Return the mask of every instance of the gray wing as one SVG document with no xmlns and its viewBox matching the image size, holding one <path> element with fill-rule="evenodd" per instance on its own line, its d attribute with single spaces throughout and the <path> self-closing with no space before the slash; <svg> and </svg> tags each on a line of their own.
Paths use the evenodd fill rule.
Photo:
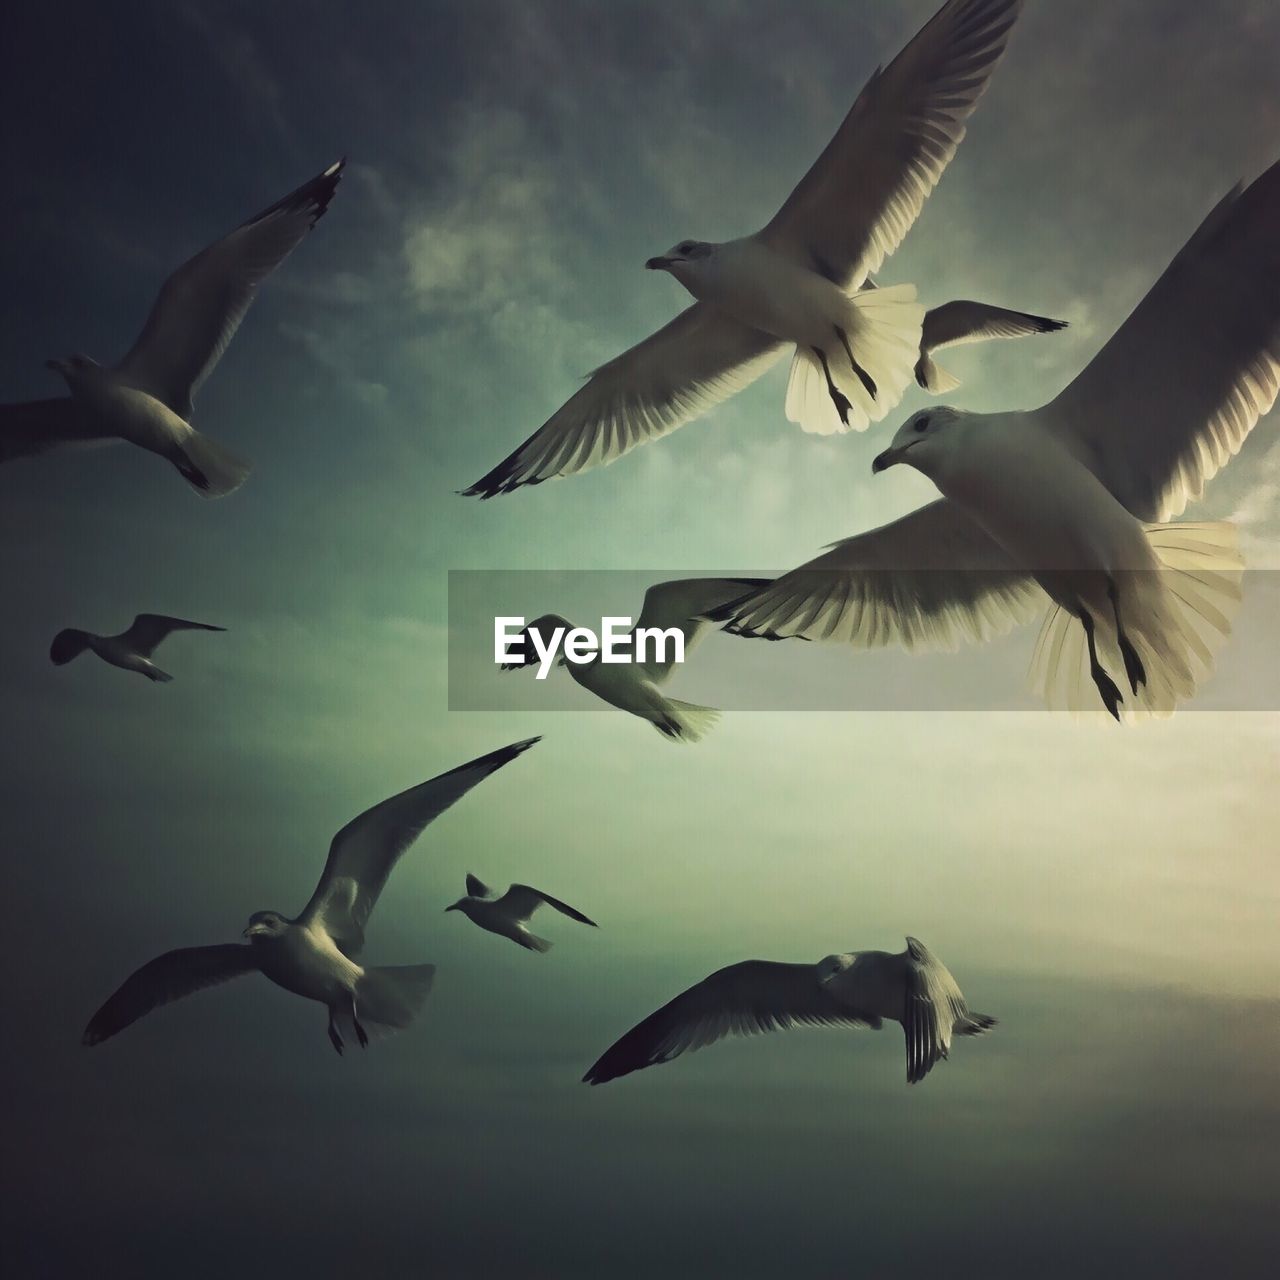
<svg viewBox="0 0 1280 1280">
<path fill-rule="evenodd" d="M 595 927 L 596 923 L 582 913 L 562 901 L 529 886 L 513 883 L 500 901 L 507 907 L 513 919 L 521 921 L 528 920 L 536 909 L 544 903 L 578 922 Z"/>
<path fill-rule="evenodd" d="M 222 944 L 210 946 L 173 950 L 158 957 L 134 972 L 92 1017 L 83 1034 L 82 1043 L 87 1046 L 96 1045 L 121 1031 L 154 1009 L 204 989 L 259 970 L 253 947 L 242 944 Z"/>
<path fill-rule="evenodd" d="M 707 1046 L 730 1034 L 751 1035 L 809 1025 L 871 1026 L 873 1019 L 861 1017 L 836 1001 L 819 983 L 815 965 L 749 960 L 720 970 L 680 995 L 635 1026 L 610 1047 L 587 1072 L 583 1082 L 597 1085 L 649 1066 L 668 1062 L 682 1053 Z"/>
<path fill-rule="evenodd" d="M 712 614 L 734 634 L 772 639 L 792 636 L 865 648 L 895 645 L 912 651 L 954 650 L 962 643 L 982 643 L 1036 617 L 1048 600 L 1032 579 L 958 507 L 943 498 L 878 529 L 843 540 L 818 557 Z"/>
<path fill-rule="evenodd" d="M 379 803 L 348 823 L 333 838 L 326 866 L 315 892 L 297 920 L 302 924 L 320 924 L 348 956 L 356 956 L 364 944 L 364 927 L 392 868 L 427 825 L 483 780 L 541 740 L 537 736 L 490 753 Z"/>
<path fill-rule="evenodd" d="M 962 993 L 949 971 L 919 940 L 908 936 L 907 975 L 903 1024 L 906 1043 L 908 1084 L 915 1083 L 924 1078 L 937 1061 L 948 1056 L 954 1027 L 967 1021 L 970 1015 Z"/>
<path fill-rule="evenodd" d="M 106 443 L 116 438 L 104 430 L 95 416 L 88 413 L 70 396 L 0 405 L 0 462 L 26 456 L 36 455 L 57 447 Z"/>
<path fill-rule="evenodd" d="M 203 630 L 221 633 L 226 628 L 162 615 L 139 614 L 122 637 L 133 651 L 143 656 L 150 656 L 158 645 L 172 632 L 182 630 Z"/>
<path fill-rule="evenodd" d="M 480 898 L 487 898 L 491 896 L 492 890 L 473 874 L 468 873 L 466 877 L 466 889 L 469 896 Z"/>
<path fill-rule="evenodd" d="M 783 347 L 776 339 L 738 323 L 698 302 L 651 336 L 593 372 L 588 381 L 524 444 L 462 493 L 487 499 L 514 489 L 612 462 L 634 447 L 667 434 L 753 382 L 779 355 Z"/>
<path fill-rule="evenodd" d="M 1280 388 L 1280 163 L 1276 163 L 1244 190 L 1238 185 L 1215 208 L 1127 320 L 1082 373 L 1043 411 L 1062 437 L 1136 518 L 1159 523 L 1179 515 L 1238 450 L 1258 419 L 1272 408 Z"/>
<path fill-rule="evenodd" d="M 167 279 L 134 346 L 116 367 L 136 385 L 156 396 L 184 419 L 191 417 L 193 397 L 222 355 L 255 298 L 259 286 L 296 247 L 325 212 L 335 192 L 345 163 L 342 159 L 189 260 Z"/>
<path fill-rule="evenodd" d="M 664 631 L 679 630 L 684 637 L 684 652 L 686 656 L 711 624 L 708 615 L 715 609 L 752 591 L 769 585 L 765 579 L 700 578 L 661 582 L 648 588 L 635 629 L 652 628 Z M 648 642 L 646 652 L 655 655 L 642 666 L 652 680 L 661 681 L 669 675 L 674 661 L 674 645 L 664 643 L 661 647 Z M 664 660 L 658 661 L 659 652 Z"/>
<path fill-rule="evenodd" d="M 993 339 L 1007 339 L 1059 331 L 1067 327 L 1067 322 L 1020 312 L 974 301 L 956 300 L 927 311 L 923 325 L 921 347 L 922 352 L 929 352 L 953 346 Z"/>
<path fill-rule="evenodd" d="M 760 235 L 767 243 L 846 288 L 858 287 L 901 243 L 964 137 L 966 124 L 999 61 L 1022 0 L 948 0 L 887 68 L 873 74 L 828 146 Z"/>
</svg>

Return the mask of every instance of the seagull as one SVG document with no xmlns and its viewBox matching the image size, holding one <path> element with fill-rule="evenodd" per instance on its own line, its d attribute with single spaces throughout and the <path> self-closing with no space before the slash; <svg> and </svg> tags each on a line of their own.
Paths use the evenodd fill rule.
<svg viewBox="0 0 1280 1280">
<path fill-rule="evenodd" d="M 46 366 L 64 376 L 71 396 L 0 406 L 0 462 L 68 445 L 126 441 L 167 459 L 200 495 L 219 498 L 239 488 L 251 466 L 191 426 L 193 398 L 226 349 L 264 281 L 296 247 L 329 207 L 346 162 L 342 159 L 185 263 L 167 279 L 134 346 L 116 366 L 105 367 L 83 354 L 48 361 Z"/>
<path fill-rule="evenodd" d="M 601 1084 L 714 1043 L 729 1034 L 751 1035 L 801 1026 L 840 1026 L 880 1030 L 884 1019 L 901 1023 L 905 1034 L 908 1085 L 922 1080 L 938 1060 L 948 1058 L 953 1035 L 980 1036 L 996 1024 L 996 1018 L 971 1012 L 950 971 L 918 940 L 908 936 L 905 952 L 865 951 L 831 955 L 814 965 L 748 960 L 719 970 L 651 1014 L 612 1045 L 583 1076 L 584 1083 Z"/>
<path fill-rule="evenodd" d="M 599 369 L 537 432 L 463 493 L 486 498 L 611 462 L 634 447 L 672 431 L 753 382 L 787 350 L 794 348 L 785 414 L 807 431 L 825 434 L 864 427 L 884 417 L 899 401 L 919 359 L 924 312 L 911 285 L 866 290 L 869 278 L 900 244 L 963 138 L 966 125 L 1005 48 L 1022 0 L 948 0 L 887 69 L 874 73 L 827 147 L 766 227 L 751 236 L 718 244 L 687 238 L 645 265 L 670 274 L 697 300 L 673 321 Z"/>
<path fill-rule="evenodd" d="M 929 310 L 924 319 L 919 354 L 914 373 L 917 385 L 933 394 L 942 394 L 956 389 L 961 381 L 932 361 L 933 351 L 990 339 L 1006 339 L 1057 332 L 1069 327 L 1067 322 L 968 300 L 957 300 Z"/>
<path fill-rule="evenodd" d="M 55 636 L 50 649 L 50 658 L 54 665 L 65 665 L 89 649 L 108 664 L 143 675 L 154 682 L 170 682 L 173 676 L 156 666 L 150 659 L 156 648 L 173 632 L 187 630 L 223 632 L 223 627 L 156 614 L 141 614 L 136 616 L 128 630 L 117 635 L 103 636 L 72 628 L 62 630 Z"/>
<path fill-rule="evenodd" d="M 1169 714 L 1208 672 L 1214 649 L 1229 635 L 1243 564 L 1230 523 L 1173 521 L 1238 450 L 1280 391 L 1280 161 L 1247 186 L 1237 185 L 1218 203 L 1128 319 L 1074 381 L 1051 402 L 1035 410 L 980 415 L 944 406 L 912 414 L 873 465 L 875 473 L 903 463 L 932 479 L 944 497 L 878 529 L 846 539 L 816 559 L 713 613 L 731 632 L 941 650 L 992 638 L 1045 613 L 1032 667 L 1033 685 L 1051 707 L 1104 708 L 1117 720 Z"/>
<path fill-rule="evenodd" d="M 386 1032 L 407 1027 L 428 996 L 435 973 L 435 965 L 364 967 L 359 962 L 367 921 L 394 865 L 430 823 L 476 785 L 539 741 L 536 737 L 494 751 L 381 802 L 346 824 L 333 838 L 324 872 L 307 906 L 295 920 L 274 911 L 255 911 L 243 932 L 246 943 L 185 948 L 167 952 L 135 971 L 92 1017 L 83 1035 L 83 1044 L 91 1047 L 118 1033 L 159 1006 L 255 971 L 284 989 L 328 1007 L 328 1038 L 339 1055 L 345 1048 L 339 1024 L 352 1028 L 362 1048 L 369 1044 L 368 1024 Z"/>
<path fill-rule="evenodd" d="M 481 928 L 510 939 L 526 949 L 544 953 L 551 948 L 552 942 L 531 933 L 526 923 L 543 903 L 581 923 L 595 927 L 597 923 L 562 901 L 527 885 L 513 884 L 501 898 L 495 898 L 492 891 L 474 875 L 468 874 L 466 878 L 467 896 L 450 905 L 445 911 L 460 911 Z"/>
<path fill-rule="evenodd" d="M 698 742 L 720 717 L 716 709 L 665 697 L 660 688 L 670 677 L 674 665 L 675 645 L 667 638 L 660 649 L 652 640 L 646 642 L 644 662 L 604 662 L 600 654 L 587 662 L 571 662 L 563 656 L 557 661 L 578 684 L 612 705 L 648 721 L 668 740 L 683 743 Z M 642 631 L 680 632 L 685 658 L 709 628 L 708 613 L 729 601 L 741 597 L 746 589 L 766 586 L 765 579 L 706 578 L 677 580 L 655 584 L 646 591 L 640 616 L 631 632 L 631 653 L 637 657 L 636 635 Z M 545 650 L 557 629 L 566 635 L 575 625 L 558 614 L 545 614 L 527 625 L 520 634 L 521 655 L 502 665 L 505 671 L 528 667 L 537 661 L 533 637 L 535 632 Z"/>
</svg>

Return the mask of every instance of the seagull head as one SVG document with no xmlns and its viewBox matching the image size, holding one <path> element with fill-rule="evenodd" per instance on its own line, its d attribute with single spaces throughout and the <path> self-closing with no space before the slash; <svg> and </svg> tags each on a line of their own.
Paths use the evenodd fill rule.
<svg viewBox="0 0 1280 1280">
<path fill-rule="evenodd" d="M 279 937 L 290 927 L 290 921 L 276 911 L 258 911 L 251 916 L 242 936 L 256 942 L 261 939 Z"/>
<path fill-rule="evenodd" d="M 712 257 L 715 248 L 713 244 L 691 240 L 684 240 L 674 246 L 663 255 L 649 258 L 645 264 L 646 269 L 667 271 L 684 284 L 689 277 L 696 275 L 699 269 Z"/>
<path fill-rule="evenodd" d="M 822 960 L 818 966 L 818 980 L 820 985 L 824 986 L 849 969 L 854 964 L 854 956 L 846 953 L 830 955 Z"/>
<path fill-rule="evenodd" d="M 937 457 L 939 441 L 943 434 L 963 416 L 961 412 L 948 406 L 937 406 L 917 412 L 910 417 L 897 432 L 890 446 L 876 457 L 871 465 L 874 475 L 900 463 L 912 466 L 926 475 L 930 474 L 930 462 Z"/>
<path fill-rule="evenodd" d="M 444 909 L 446 912 L 460 910 L 466 915 L 473 901 L 470 897 L 464 897 Z"/>
</svg>

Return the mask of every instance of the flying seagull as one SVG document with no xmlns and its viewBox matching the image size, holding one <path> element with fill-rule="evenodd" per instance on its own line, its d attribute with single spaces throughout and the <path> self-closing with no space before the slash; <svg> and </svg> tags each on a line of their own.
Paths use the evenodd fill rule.
<svg viewBox="0 0 1280 1280">
<path fill-rule="evenodd" d="M 790 348 L 795 348 L 786 398 L 786 416 L 812 433 L 864 428 L 896 406 L 920 357 L 923 312 L 911 286 L 864 290 L 871 276 L 902 241 L 965 135 L 965 126 L 1003 52 L 1022 0 L 949 0 L 888 67 L 873 74 L 829 145 L 765 228 L 751 236 L 718 244 L 686 239 L 645 266 L 670 273 L 697 301 L 674 320 L 601 368 L 535 434 L 464 493 L 485 498 L 610 462 L 636 446 L 666 434 L 750 384 Z"/>
<path fill-rule="evenodd" d="M 942 394 L 956 389 L 961 381 L 932 361 L 934 351 L 990 339 L 1007 339 L 1056 332 L 1068 327 L 1067 322 L 1007 309 L 980 302 L 957 300 L 928 311 L 924 318 L 919 356 L 913 372 L 918 385 L 933 394 Z"/>
<path fill-rule="evenodd" d="M 156 649 L 172 632 L 190 630 L 222 632 L 224 627 L 155 614 L 141 614 L 136 616 L 128 630 L 117 635 L 103 636 L 76 629 L 64 629 L 54 638 L 50 650 L 51 661 L 56 665 L 66 665 L 88 649 L 108 664 L 144 675 L 153 682 L 170 682 L 174 677 L 154 664 L 151 657 Z"/>
<path fill-rule="evenodd" d="M 581 923 L 597 928 L 595 922 L 564 902 L 527 885 L 513 884 L 501 898 L 493 897 L 493 891 L 475 876 L 469 873 L 466 878 L 467 896 L 450 905 L 445 911 L 459 910 L 481 928 L 510 939 L 526 949 L 542 952 L 551 949 L 551 942 L 532 933 L 526 923 L 543 903 Z"/>
<path fill-rule="evenodd" d="M 179 949 L 160 956 L 133 973 L 94 1015 L 82 1035 L 87 1047 L 109 1039 L 158 1006 L 255 971 L 292 993 L 327 1005 L 329 1040 L 340 1055 L 345 1048 L 340 1023 L 366 1048 L 370 1036 L 365 1024 L 386 1031 L 407 1027 L 429 994 L 436 966 L 364 967 L 358 963 L 368 919 L 394 865 L 430 823 L 476 785 L 540 740 L 534 737 L 490 753 L 381 802 L 348 823 L 333 838 L 324 872 L 307 906 L 295 920 L 274 911 L 255 911 L 242 935 L 250 942 Z"/>
<path fill-rule="evenodd" d="M 875 472 L 903 462 L 932 479 L 944 497 L 882 528 L 846 539 L 800 568 L 716 612 L 731 630 L 847 643 L 943 649 L 992 638 L 1047 611 L 1033 662 L 1033 683 L 1049 704 L 1077 710 L 1100 704 L 1117 719 L 1170 712 L 1208 672 L 1215 647 L 1227 637 L 1240 592 L 1242 561 L 1230 523 L 1172 522 L 1231 458 L 1280 390 L 1280 166 L 1278 162 L 1246 188 L 1239 184 L 1214 208 L 1137 308 L 1079 376 L 1054 400 L 1036 410 L 983 415 L 941 406 L 912 415 L 872 466 Z"/>
<path fill-rule="evenodd" d="M 675 663 L 676 647 L 672 633 L 680 633 L 685 658 L 709 628 L 708 616 L 716 607 L 741 597 L 748 591 L 768 584 L 764 579 L 705 578 L 676 580 L 655 584 L 646 591 L 640 616 L 631 632 L 630 655 L 640 657 L 638 635 L 646 633 L 642 661 L 605 663 L 601 654 L 586 662 L 573 662 L 562 655 L 557 661 L 577 683 L 604 701 L 650 722 L 666 739 L 684 743 L 697 742 L 718 721 L 718 710 L 666 697 L 659 687 L 669 679 Z M 575 625 L 559 615 L 547 613 L 528 624 L 512 647 L 520 652 L 502 667 L 505 671 L 526 668 L 538 662 L 534 633 L 545 652 L 556 638 L 562 639 Z M 661 642 L 652 633 L 666 633 Z"/>
<path fill-rule="evenodd" d="M 905 1033 L 908 1085 L 923 1079 L 938 1060 L 948 1058 L 953 1035 L 978 1036 L 997 1024 L 995 1018 L 971 1012 L 948 968 L 919 941 L 908 936 L 906 952 L 867 951 L 832 955 L 813 965 L 750 960 L 717 971 L 650 1015 L 615 1042 L 584 1075 L 584 1083 L 600 1084 L 709 1045 L 732 1033 L 750 1035 L 803 1026 L 840 1026 L 878 1030 L 885 1019 L 901 1023 Z"/>
<path fill-rule="evenodd" d="M 190 426 L 194 395 L 219 361 L 256 296 L 260 285 L 302 240 L 329 207 L 346 162 L 342 159 L 189 260 L 166 280 L 135 344 L 117 365 L 106 368 L 81 353 L 47 363 L 66 380 L 71 396 L 0 406 L 0 462 L 69 445 L 126 441 L 168 459 L 202 497 L 220 497 L 237 489 L 250 471 L 250 465 Z"/>
</svg>

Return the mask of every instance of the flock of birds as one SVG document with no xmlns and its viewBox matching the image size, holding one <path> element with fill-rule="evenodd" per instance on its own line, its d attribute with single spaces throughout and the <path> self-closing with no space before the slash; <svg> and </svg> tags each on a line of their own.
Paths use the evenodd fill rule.
<svg viewBox="0 0 1280 1280">
<path fill-rule="evenodd" d="M 1043 614 L 1034 671 L 1049 705 L 1103 708 L 1118 720 L 1168 712 L 1192 694 L 1230 628 L 1243 568 L 1230 524 L 1175 521 L 1276 401 L 1280 378 L 1280 163 L 1214 207 L 1131 316 L 1066 390 L 1041 408 L 984 415 L 944 406 L 913 413 L 872 467 L 913 466 L 936 484 L 940 499 L 886 526 L 849 537 L 779 579 L 688 579 L 650 587 L 636 627 L 681 628 L 687 651 L 705 631 L 919 650 L 985 641 Z M 1023 0 L 948 0 L 891 64 L 872 76 L 826 149 L 761 232 L 721 244 L 686 239 L 645 265 L 672 274 L 696 300 L 670 323 L 602 367 L 529 439 L 464 492 L 484 499 L 600 465 L 673 430 L 749 384 L 785 353 L 792 355 L 784 412 L 809 433 L 863 430 L 895 407 L 911 380 L 935 394 L 957 386 L 933 354 L 956 343 L 1055 332 L 1063 322 L 967 300 L 925 310 L 911 286 L 878 287 L 872 278 L 904 238 L 963 138 L 966 124 L 1002 55 Z M 68 396 L 0 407 L 0 462 L 67 446 L 124 441 L 162 456 L 204 497 L 223 497 L 245 481 L 250 465 L 190 425 L 194 400 L 266 280 L 328 210 L 343 172 L 341 160 L 198 254 L 168 277 L 133 348 L 109 368 L 79 354 L 49 363 L 66 380 Z M 373 806 L 335 835 L 319 885 L 298 917 L 262 910 L 250 916 L 243 943 L 172 950 L 134 972 L 90 1020 L 83 1042 L 96 1045 L 163 1004 L 252 971 L 326 1008 L 333 1048 L 408 1024 L 431 991 L 434 966 L 367 967 L 359 963 L 368 919 L 395 863 L 439 814 L 539 740 L 504 747 Z M 597 1085 L 723 1038 L 809 1024 L 879 1028 L 886 1018 L 904 1027 L 909 1083 L 920 1080 L 959 1037 L 984 1033 L 995 1019 L 971 1012 L 950 972 L 921 942 L 909 937 L 904 951 L 833 954 L 815 965 L 748 961 L 719 970 L 638 1023 L 601 1056 L 583 1079 Z M 663 695 L 671 662 L 609 666 L 568 664 L 578 683 L 679 741 L 697 740 L 717 713 Z M 143 613 L 119 636 L 63 629 L 51 644 L 54 664 L 85 652 L 157 682 L 172 679 L 152 658 L 171 632 L 221 627 Z M 593 927 L 587 915 L 539 890 L 514 884 L 500 898 L 469 874 L 466 895 L 451 906 L 480 927 L 538 952 L 552 945 L 527 927 L 541 905 Z M 550 613 L 529 625 L 534 632 L 569 624 Z"/>
</svg>

